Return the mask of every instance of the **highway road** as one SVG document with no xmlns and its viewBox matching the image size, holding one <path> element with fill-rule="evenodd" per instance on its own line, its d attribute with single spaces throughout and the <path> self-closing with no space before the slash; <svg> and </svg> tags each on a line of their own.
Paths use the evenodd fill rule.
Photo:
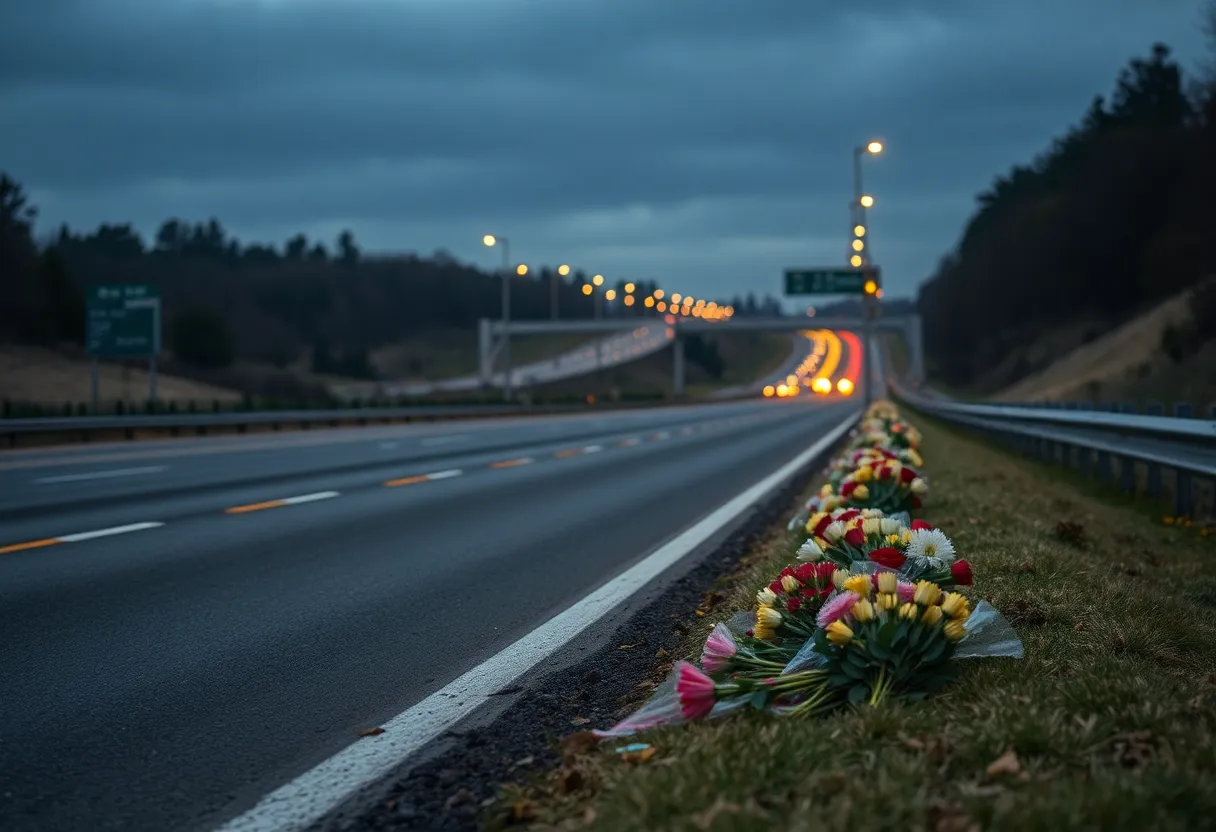
<svg viewBox="0 0 1216 832">
<path fill-rule="evenodd" d="M 818 398 L 787 401 L 765 400 L 608 413 L 17 451 L 0 454 L 0 749 L 0 830 L 207 830 L 255 804 L 263 795 L 318 763 L 523 635 L 790 459 L 845 418 L 857 402 Z"/>
</svg>

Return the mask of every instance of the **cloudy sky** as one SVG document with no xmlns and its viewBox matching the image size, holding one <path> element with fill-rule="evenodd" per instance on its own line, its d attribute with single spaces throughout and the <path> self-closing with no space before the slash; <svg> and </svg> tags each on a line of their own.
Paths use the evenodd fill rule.
<svg viewBox="0 0 1216 832">
<path fill-rule="evenodd" d="M 488 266 L 498 261 L 478 243 L 487 230 L 508 236 L 519 261 L 571 264 L 614 277 L 656 278 L 671 291 L 713 296 L 749 290 L 778 292 L 784 266 L 843 264 L 848 239 L 851 148 L 870 137 L 885 140 L 889 152 L 866 162 L 866 189 L 875 194 L 871 237 L 891 295 L 910 293 L 957 238 L 979 191 L 1013 162 L 1026 160 L 1082 113 L 1092 95 L 1109 91 L 1119 67 L 1160 40 L 1189 67 L 1203 56 L 1197 0 L 273 0 L 9 0 L 0 3 L 0 166 L 26 185 L 40 207 L 43 225 L 131 221 L 150 234 L 167 215 L 201 220 L 214 215 L 243 239 L 280 240 L 299 230 L 328 239 L 349 226 L 366 250 L 446 251 Z"/>
</svg>

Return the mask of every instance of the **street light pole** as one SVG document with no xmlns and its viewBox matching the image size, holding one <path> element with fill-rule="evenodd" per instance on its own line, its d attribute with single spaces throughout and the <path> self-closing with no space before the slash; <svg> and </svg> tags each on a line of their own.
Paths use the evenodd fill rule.
<svg viewBox="0 0 1216 832">
<path fill-rule="evenodd" d="M 512 396 L 512 389 L 510 343 L 510 283 L 512 270 L 510 265 L 509 242 L 506 238 L 494 235 L 485 235 L 482 243 L 488 247 L 501 245 L 503 256 L 502 299 L 502 347 L 504 368 L 503 391 L 504 401 L 510 401 Z"/>
<path fill-rule="evenodd" d="M 863 266 L 872 264 L 871 242 L 872 234 L 867 221 L 867 199 L 862 186 L 862 157 L 866 154 L 877 155 L 884 150 L 882 142 L 872 141 L 864 145 L 855 146 L 853 156 L 853 169 L 854 189 L 853 214 L 854 228 L 863 229 L 857 239 L 862 241 L 862 247 L 857 252 Z M 867 407 L 873 403 L 873 368 L 872 364 L 873 350 L 873 320 L 877 313 L 876 300 L 878 286 L 874 283 L 874 291 L 870 292 L 871 282 L 868 278 L 862 304 L 863 320 L 863 352 L 861 364 L 863 375 L 864 402 Z"/>
</svg>

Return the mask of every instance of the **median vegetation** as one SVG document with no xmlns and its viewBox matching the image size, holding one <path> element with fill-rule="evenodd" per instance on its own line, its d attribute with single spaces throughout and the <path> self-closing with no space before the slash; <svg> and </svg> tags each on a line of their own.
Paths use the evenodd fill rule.
<svg viewBox="0 0 1216 832">
<path fill-rule="evenodd" d="M 1209 783 L 1216 737 L 1216 538 L 1195 527 L 1168 525 L 1032 462 L 1022 461 L 918 418 L 923 438 L 888 417 L 880 432 L 872 422 L 830 472 L 828 490 L 813 496 L 811 516 L 743 564 L 696 610 L 704 628 L 691 636 L 666 685 L 645 702 L 622 702 L 623 722 L 599 734 L 580 733 L 562 740 L 562 768 L 507 791 L 494 823 L 531 823 L 538 828 L 653 828 L 698 830 L 816 828 L 967 830 L 1049 828 L 1200 829 L 1216 810 L 1216 793 Z M 896 516 L 899 508 L 911 508 L 914 520 Z"/>
</svg>

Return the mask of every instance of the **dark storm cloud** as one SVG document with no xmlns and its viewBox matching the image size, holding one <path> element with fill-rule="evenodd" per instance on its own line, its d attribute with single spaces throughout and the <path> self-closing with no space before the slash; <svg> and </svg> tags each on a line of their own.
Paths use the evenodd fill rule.
<svg viewBox="0 0 1216 832">
<path fill-rule="evenodd" d="M 87 222 L 132 218 L 147 226 L 166 215 L 218 215 L 239 234 L 350 225 L 371 245 L 399 246 L 400 229 L 410 229 L 410 248 L 460 248 L 483 228 L 508 222 L 542 247 L 578 247 L 590 259 L 611 253 L 625 269 L 649 259 L 670 269 L 726 246 L 738 264 L 714 260 L 688 277 L 706 280 L 798 245 L 838 260 L 842 255 L 851 145 L 877 131 L 892 151 L 866 169 L 883 206 L 872 223 L 893 268 L 909 288 L 956 238 L 975 194 L 999 171 L 1039 150 L 1111 82 L 1118 67 L 1159 38 L 1183 48 L 1197 44 L 1195 3 L 1181 0 L 1034 0 L 1017 4 L 891 0 L 861 4 L 783 0 L 348 0 L 267 2 L 43 0 L 0 4 L 0 106 L 4 114 L 0 160 L 39 195 L 47 218 Z"/>
</svg>

